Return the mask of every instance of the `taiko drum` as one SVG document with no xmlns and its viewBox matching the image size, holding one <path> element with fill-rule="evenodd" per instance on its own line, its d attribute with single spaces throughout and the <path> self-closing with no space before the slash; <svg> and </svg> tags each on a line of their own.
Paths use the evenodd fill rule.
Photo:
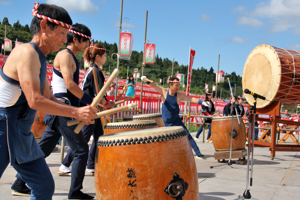
<svg viewBox="0 0 300 200">
<path fill-rule="evenodd" d="M 282 104 L 289 105 L 291 104 L 296 105 L 300 103 L 300 51 L 288 50 L 271 46 L 266 44 L 262 44 L 254 48 L 248 56 L 244 66 L 242 80 L 243 90 L 247 89 L 262 96 L 266 97 L 266 100 L 257 99 L 257 108 L 262 108 L 266 107 L 274 101 L 281 102 Z M 246 94 L 245 97 L 249 104 L 253 105 L 255 99 L 250 94 Z"/>
<path fill-rule="evenodd" d="M 37 141 L 39 141 L 41 138 L 45 129 L 46 129 L 46 125 L 43 122 L 43 120 L 45 116 L 45 114 L 38 111 L 37 111 L 34 121 L 33 125 L 32 126 L 31 131 L 34 135 Z"/>
<path fill-rule="evenodd" d="M 95 177 L 96 195 L 98 200 L 123 200 L 127 199 L 152 200 L 157 199 L 172 200 L 176 199 L 189 200 L 199 200 L 198 187 L 198 177 L 194 157 L 185 130 L 181 127 L 175 126 L 173 127 L 163 127 L 123 132 L 101 136 L 98 143 L 95 168 Z"/>
<path fill-rule="evenodd" d="M 228 116 L 224 117 L 214 117 L 212 121 L 211 128 L 211 133 L 214 147 L 216 151 L 226 151 L 230 150 L 231 137 L 232 127 L 232 116 Z M 246 137 L 245 126 L 243 121 L 241 117 L 239 117 L 239 119 L 241 127 L 239 127 L 239 124 L 236 116 L 233 117 L 233 118 L 232 149 L 233 150 L 240 150 L 245 149 Z"/>
<path fill-rule="evenodd" d="M 107 123 L 104 128 L 104 135 L 120 132 L 136 130 L 151 128 L 153 128 L 157 127 L 157 124 L 155 120 L 134 120 L 132 121 L 128 121 L 111 123 Z"/>
<path fill-rule="evenodd" d="M 125 121 L 140 120 L 155 120 L 157 124 L 157 127 L 164 127 L 165 125 L 163 121 L 162 116 L 160 113 L 154 113 L 152 114 L 143 114 L 131 116 L 126 116 L 122 119 Z"/>
</svg>

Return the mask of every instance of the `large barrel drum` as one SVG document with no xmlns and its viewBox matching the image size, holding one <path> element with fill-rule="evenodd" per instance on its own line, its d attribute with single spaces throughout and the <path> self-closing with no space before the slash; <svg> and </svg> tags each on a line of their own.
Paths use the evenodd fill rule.
<svg viewBox="0 0 300 200">
<path fill-rule="evenodd" d="M 125 121 L 138 120 L 155 120 L 157 124 L 157 127 L 164 127 L 165 125 L 163 121 L 162 116 L 160 113 L 153 113 L 151 114 L 143 114 L 131 116 L 126 116 L 122 119 Z"/>
<path fill-rule="evenodd" d="M 216 151 L 229 151 L 230 149 L 231 138 L 232 126 L 232 116 L 228 116 L 224 117 L 214 117 L 212 121 L 211 128 L 211 133 L 214 147 Z M 238 118 L 241 124 L 241 129 L 239 126 L 238 121 L 236 115 L 235 117 L 234 115 L 233 120 L 232 150 L 240 150 L 245 149 L 246 137 L 245 126 L 243 121 L 242 118 Z"/>
<path fill-rule="evenodd" d="M 243 73 L 242 80 L 243 90 L 247 89 L 265 97 L 268 101 L 257 99 L 257 108 L 262 108 L 266 107 L 274 101 L 280 102 L 286 105 L 296 105 L 300 103 L 300 51 L 288 50 L 271 46 L 266 44 L 262 44 L 254 48 L 249 55 L 245 63 Z M 253 106 L 254 98 L 250 94 L 246 94 L 245 97 L 248 102 Z"/>
<path fill-rule="evenodd" d="M 170 200 L 178 199 L 187 200 L 199 200 L 198 187 L 198 177 L 194 158 L 185 130 L 181 127 L 176 126 L 172 127 L 162 127 L 147 129 L 123 132 L 100 136 L 98 143 L 95 168 L 95 177 L 96 195 L 98 200 L 123 200 L 128 199 L 151 200 L 159 200 L 157 199 Z"/>
<path fill-rule="evenodd" d="M 111 123 L 107 123 L 104 128 L 104 135 L 120 132 L 136 130 L 151 128 L 153 128 L 157 127 L 157 122 L 156 124 L 155 120 L 135 120 L 131 121 L 128 121 Z"/>
<path fill-rule="evenodd" d="M 32 126 L 31 131 L 34 135 L 37 141 L 39 141 L 41 138 L 45 129 L 46 129 L 46 125 L 43 122 L 43 120 L 45 116 L 45 114 L 38 111 L 37 111 L 34 121 L 33 125 Z"/>
</svg>

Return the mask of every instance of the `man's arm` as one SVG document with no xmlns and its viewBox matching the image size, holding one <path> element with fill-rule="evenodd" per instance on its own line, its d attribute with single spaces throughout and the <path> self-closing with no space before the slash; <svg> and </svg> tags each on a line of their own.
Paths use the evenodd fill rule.
<svg viewBox="0 0 300 200">
<path fill-rule="evenodd" d="M 178 95 L 180 99 L 180 100 L 187 101 L 198 104 L 202 104 L 204 102 L 202 100 L 192 97 L 190 97 L 184 94 L 180 93 L 177 93 L 180 95 Z"/>
<path fill-rule="evenodd" d="M 75 96 L 79 99 L 80 99 L 83 97 L 84 93 L 74 81 L 73 78 L 73 73 L 72 64 L 76 64 L 73 61 L 73 57 L 67 52 L 62 52 L 58 55 L 57 62 L 55 65 L 59 65 L 60 69 L 62 75 L 67 89 Z"/>
<path fill-rule="evenodd" d="M 16 72 L 22 89 L 24 93 L 30 108 L 37 110 L 44 113 L 69 117 L 75 118 L 84 121 L 90 121 L 95 115 L 98 109 L 88 106 L 80 108 L 73 107 L 62 104 L 57 103 L 46 98 L 41 94 L 40 89 L 40 81 L 39 76 L 41 65 L 40 67 L 40 62 L 39 57 L 35 50 L 26 48 L 22 50 L 21 54 L 20 59 L 16 60 Z M 49 91 L 49 86 L 47 81 L 44 86 L 42 91 L 45 92 L 45 96 L 52 98 L 47 90 L 47 86 Z"/>
</svg>

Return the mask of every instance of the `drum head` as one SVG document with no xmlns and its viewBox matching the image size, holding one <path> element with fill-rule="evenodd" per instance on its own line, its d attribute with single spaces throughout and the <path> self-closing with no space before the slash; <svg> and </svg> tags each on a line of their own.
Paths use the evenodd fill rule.
<svg viewBox="0 0 300 200">
<path fill-rule="evenodd" d="M 268 106 L 275 97 L 279 88 L 281 79 L 281 65 L 280 60 L 278 54 L 272 46 L 265 44 L 255 47 L 254 49 L 249 55 L 245 63 L 243 73 L 242 79 L 243 91 L 246 89 L 258 94 L 264 96 L 268 101 L 257 99 L 257 108 L 262 108 Z M 250 105 L 253 105 L 254 101 L 253 96 L 249 94 L 245 94 L 245 98 Z"/>
<path fill-rule="evenodd" d="M 186 135 L 187 134 L 184 128 L 180 126 L 173 126 L 169 127 L 162 127 L 145 129 L 139 130 L 120 132 L 101 136 L 99 138 L 98 146 L 111 146 L 122 145 L 139 144 L 143 144 L 147 143 L 164 141 L 173 139 L 181 137 Z"/>
<path fill-rule="evenodd" d="M 212 120 L 231 120 L 232 118 L 232 116 L 225 116 L 221 117 L 217 116 L 219 117 L 213 117 Z M 233 119 L 237 119 L 237 116 L 233 116 Z M 242 120 L 241 116 L 240 115 L 238 116 L 240 120 Z"/>
</svg>

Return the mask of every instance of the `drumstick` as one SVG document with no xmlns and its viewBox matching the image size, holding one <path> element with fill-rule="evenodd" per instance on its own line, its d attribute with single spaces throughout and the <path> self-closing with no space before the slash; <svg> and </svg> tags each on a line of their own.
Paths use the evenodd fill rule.
<svg viewBox="0 0 300 200">
<path fill-rule="evenodd" d="M 118 101 L 114 102 L 104 106 L 103 109 L 105 109 L 116 106 L 117 105 L 123 103 L 128 100 L 133 99 L 133 97 L 131 97 Z"/>
<path fill-rule="evenodd" d="M 131 104 L 124 106 L 116 108 L 115 108 L 108 110 L 100 112 L 98 112 L 94 118 L 95 119 L 108 115 L 114 114 L 120 112 L 126 111 L 132 108 L 133 108 L 137 107 L 137 103 L 132 103 L 134 104 Z M 78 120 L 71 120 L 67 122 L 67 125 L 70 126 L 77 124 L 78 124 Z"/>
<path fill-rule="evenodd" d="M 121 99 L 124 93 L 126 88 L 124 86 L 121 94 L 120 94 L 117 100 L 118 101 Z"/>
<path fill-rule="evenodd" d="M 119 70 L 118 69 L 114 69 L 113 73 L 111 75 L 104 86 L 102 87 L 100 91 L 95 98 L 94 98 L 92 103 L 91 104 L 92 107 L 96 107 L 97 105 L 103 97 L 105 93 L 109 87 L 110 85 L 118 74 L 119 72 Z M 75 129 L 74 132 L 78 134 L 82 128 L 85 124 L 84 120 L 83 122 L 80 122 Z"/>
<path fill-rule="evenodd" d="M 149 79 L 148 79 L 145 77 L 144 76 L 142 80 L 145 81 L 152 83 L 153 81 Z"/>
</svg>

